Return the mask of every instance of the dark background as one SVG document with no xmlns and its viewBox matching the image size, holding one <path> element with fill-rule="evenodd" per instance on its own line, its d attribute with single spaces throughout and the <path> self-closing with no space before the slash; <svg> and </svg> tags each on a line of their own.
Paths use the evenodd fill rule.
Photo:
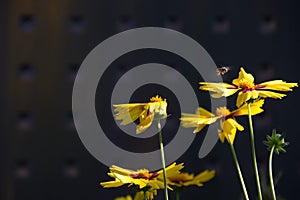
<svg viewBox="0 0 300 200">
<path fill-rule="evenodd" d="M 296 1 L 264 0 L 230 1 L 183 1 L 175 0 L 164 1 L 154 0 L 150 1 L 126 0 L 95 1 L 73 0 L 56 1 L 36 0 L 0 0 L 0 104 L 1 108 L 0 135 L 0 200 L 17 200 L 108 199 L 127 194 L 128 190 L 126 186 L 119 189 L 102 189 L 99 185 L 100 181 L 108 180 L 106 167 L 89 154 L 79 139 L 73 124 L 71 106 L 71 97 L 74 78 L 81 63 L 87 54 L 97 45 L 110 36 L 124 30 L 137 27 L 154 26 L 171 28 L 183 32 L 197 41 L 206 49 L 216 63 L 233 66 L 231 72 L 223 78 L 229 81 L 238 74 L 239 66 L 244 66 L 247 70 L 255 75 L 257 83 L 267 80 L 278 79 L 299 82 L 299 7 Z M 274 157 L 274 174 L 282 174 L 277 186 L 277 193 L 288 199 L 297 199 L 300 172 L 299 151 L 299 91 L 297 89 L 282 100 L 268 100 L 263 114 L 255 118 L 257 152 L 262 176 L 266 175 L 268 153 L 262 143 L 266 134 L 270 134 L 273 127 L 286 134 L 286 138 L 290 143 L 286 153 Z M 196 156 L 205 134 L 198 134 L 192 146 L 177 162 L 185 162 L 186 171 L 197 173 L 205 169 L 217 169 L 217 176 L 202 188 L 189 187 L 182 192 L 182 199 L 191 199 L 196 196 L 200 199 L 242 199 L 241 189 L 229 150 L 228 145 L 219 143 L 209 155 L 201 160 Z M 247 125 L 244 118 L 245 133 L 238 134 L 235 145 L 252 199 L 256 193 L 253 174 Z"/>
</svg>

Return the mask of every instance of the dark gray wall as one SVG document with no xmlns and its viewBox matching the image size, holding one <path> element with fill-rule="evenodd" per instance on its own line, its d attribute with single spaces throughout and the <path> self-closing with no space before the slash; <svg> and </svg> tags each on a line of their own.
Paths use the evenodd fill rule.
<svg viewBox="0 0 300 200">
<path fill-rule="evenodd" d="M 91 156 L 82 144 L 74 128 L 71 111 L 71 95 L 74 77 L 79 66 L 91 49 L 111 35 L 130 28 L 148 26 L 154 26 L 174 28 L 190 36 L 204 46 L 216 63 L 233 66 L 232 72 L 224 78 L 228 80 L 236 76 L 240 66 L 245 66 L 247 70 L 256 75 L 257 82 L 278 78 L 293 81 L 299 81 L 299 13 L 296 1 L 251 0 L 245 1 L 178 1 L 140 1 L 136 0 L 84 1 L 77 0 L 53 1 L 17 0 L 7 1 L 1 0 L 0 5 L 0 81 L 1 103 L 0 166 L 1 178 L 0 199 L 15 200 L 110 199 L 128 192 L 126 187 L 114 190 L 103 189 L 98 185 L 100 181 L 107 180 L 107 168 Z M 283 172 L 277 186 L 278 193 L 287 199 L 294 199 L 298 191 L 300 171 L 299 148 L 300 137 L 298 129 L 299 91 L 297 89 L 282 101 L 269 100 L 265 108 L 266 112 L 262 116 L 255 118 L 257 148 L 262 174 L 266 174 L 267 153 L 261 141 L 275 128 L 285 132 L 290 143 L 286 154 L 274 157 L 274 173 Z M 186 170 L 196 173 L 207 168 L 217 169 L 217 177 L 202 188 L 187 188 L 182 195 L 183 199 L 190 199 L 196 195 L 203 199 L 240 199 L 241 189 L 232 161 L 228 145 L 219 143 L 205 159 L 199 160 L 196 155 L 204 135 L 198 135 L 191 148 L 177 161 L 186 163 Z M 238 134 L 236 145 L 252 198 L 255 193 L 253 174 L 250 161 L 251 157 L 247 132 Z"/>
</svg>

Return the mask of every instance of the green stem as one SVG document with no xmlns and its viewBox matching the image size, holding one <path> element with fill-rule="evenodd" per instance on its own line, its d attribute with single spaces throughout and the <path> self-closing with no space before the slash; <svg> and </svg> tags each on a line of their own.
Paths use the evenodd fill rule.
<svg viewBox="0 0 300 200">
<path fill-rule="evenodd" d="M 258 193 L 259 200 L 262 200 L 262 194 L 261 190 L 259 174 L 257 164 L 255 148 L 254 132 L 253 129 L 252 118 L 250 104 L 252 103 L 247 103 L 248 113 L 249 125 L 250 129 L 251 145 L 253 161 L 254 170 L 255 172 L 256 182 Z"/>
<path fill-rule="evenodd" d="M 272 193 L 273 200 L 276 200 L 276 196 L 275 191 L 273 178 L 272 169 L 272 159 L 274 151 L 275 146 L 273 146 L 270 152 L 269 161 L 269 171 L 270 185 Z"/>
<path fill-rule="evenodd" d="M 144 200 L 147 200 L 146 190 L 145 192 L 144 190 Z"/>
<path fill-rule="evenodd" d="M 176 190 L 176 200 L 180 200 L 180 191 L 178 190 Z"/>
<path fill-rule="evenodd" d="M 160 120 L 158 120 L 158 128 L 159 142 L 161 155 L 162 163 L 163 172 L 164 182 L 164 188 L 165 200 L 168 200 L 167 182 L 166 170 L 165 163 L 164 151 L 163 144 L 162 134 Z"/>
<path fill-rule="evenodd" d="M 231 150 L 233 156 L 234 162 L 236 166 L 236 170 L 237 169 L 240 180 L 244 194 L 246 200 L 250 200 L 249 199 L 246 187 L 242 174 L 241 170 L 239 166 L 239 165 L 235 151 L 233 144 L 230 142 L 229 142 Z"/>
</svg>

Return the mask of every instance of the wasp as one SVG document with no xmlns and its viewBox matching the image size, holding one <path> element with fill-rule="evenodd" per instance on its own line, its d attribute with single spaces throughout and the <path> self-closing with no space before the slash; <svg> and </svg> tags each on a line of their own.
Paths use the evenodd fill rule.
<svg viewBox="0 0 300 200">
<path fill-rule="evenodd" d="M 231 67 L 225 66 L 224 66 L 217 68 L 217 70 L 216 71 L 218 76 L 226 74 L 227 72 L 231 70 Z"/>
</svg>

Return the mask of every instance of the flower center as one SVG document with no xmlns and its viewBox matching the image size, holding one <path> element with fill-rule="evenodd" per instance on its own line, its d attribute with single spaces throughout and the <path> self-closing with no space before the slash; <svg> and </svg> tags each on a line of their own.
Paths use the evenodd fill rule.
<svg viewBox="0 0 300 200">
<path fill-rule="evenodd" d="M 157 95 L 154 97 L 152 97 L 150 98 L 150 102 L 162 102 L 163 101 L 161 97 Z"/>
<path fill-rule="evenodd" d="M 158 176 L 158 174 L 156 173 L 149 173 L 149 171 L 145 169 L 141 169 L 143 170 L 138 170 L 137 173 L 131 174 L 130 175 L 132 178 L 137 179 L 143 179 L 150 180 Z"/>
<path fill-rule="evenodd" d="M 216 114 L 216 115 L 221 117 L 225 117 L 230 114 L 230 111 L 225 107 L 219 107 L 218 109 L 217 107 Z"/>
<path fill-rule="evenodd" d="M 245 79 L 241 79 L 239 82 L 238 86 L 243 89 L 253 89 L 255 86 L 253 82 L 254 81 L 249 80 L 244 78 Z"/>
</svg>

